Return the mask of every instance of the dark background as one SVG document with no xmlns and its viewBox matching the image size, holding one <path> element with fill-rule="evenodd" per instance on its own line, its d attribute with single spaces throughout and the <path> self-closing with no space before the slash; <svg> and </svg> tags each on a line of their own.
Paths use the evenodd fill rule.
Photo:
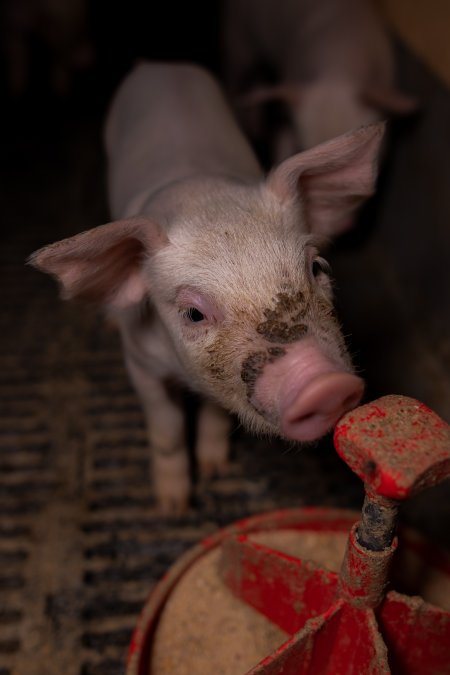
<svg viewBox="0 0 450 675">
<path fill-rule="evenodd" d="M 7 85 L 8 62 L 3 57 L 1 74 L 0 177 L 1 246 L 0 327 L 0 675 L 53 674 L 112 675 L 123 672 L 124 656 L 137 615 L 153 584 L 185 549 L 219 526 L 254 512 L 304 504 L 358 508 L 363 497 L 360 483 L 334 454 L 329 437 L 317 447 L 295 452 L 281 443 L 251 439 L 238 429 L 233 436 L 233 472 L 197 489 L 190 512 L 176 523 L 159 519 L 150 490 L 145 432 L 141 410 L 123 367 L 117 335 L 94 311 L 59 301 L 54 282 L 24 265 L 28 255 L 39 246 L 108 221 L 101 128 L 113 90 L 136 58 L 197 61 L 220 76 L 220 3 L 166 3 L 166 8 L 138 2 L 116 3 L 101 1 L 90 4 L 89 33 L 94 49 L 94 62 L 88 69 L 73 73 L 65 92 L 55 91 L 50 79 L 54 54 L 38 33 L 29 33 L 31 64 L 25 88 L 14 95 Z M 408 119 L 393 121 L 377 194 L 364 210 L 354 232 L 335 243 L 329 255 L 334 270 L 337 305 L 355 362 L 367 381 L 367 399 L 394 392 L 419 398 L 450 422 L 450 167 L 450 92 L 403 45 L 396 43 L 400 85 L 420 99 L 422 111 Z M 441 544 L 450 546 L 448 483 L 412 500 L 401 516 Z"/>
</svg>

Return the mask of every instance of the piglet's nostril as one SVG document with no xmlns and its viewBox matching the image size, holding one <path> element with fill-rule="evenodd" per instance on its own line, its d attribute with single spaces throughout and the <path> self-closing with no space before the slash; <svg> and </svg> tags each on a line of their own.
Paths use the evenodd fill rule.
<svg viewBox="0 0 450 675">
<path fill-rule="evenodd" d="M 303 423 L 308 422 L 308 421 L 313 419 L 315 415 L 315 413 L 311 412 L 297 418 L 296 422 L 300 424 Z"/>
</svg>

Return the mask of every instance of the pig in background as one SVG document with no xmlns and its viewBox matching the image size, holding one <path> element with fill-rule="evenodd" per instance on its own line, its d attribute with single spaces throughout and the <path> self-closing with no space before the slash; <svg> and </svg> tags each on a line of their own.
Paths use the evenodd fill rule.
<svg viewBox="0 0 450 675">
<path fill-rule="evenodd" d="M 27 91 L 37 70 L 46 72 L 47 84 L 54 93 L 61 95 L 69 93 L 75 73 L 91 68 L 95 57 L 95 50 L 89 34 L 89 0 L 4 0 L 0 9 L 0 32 L 4 74 L 8 90 L 14 95 L 22 95 Z"/>
<path fill-rule="evenodd" d="M 38 250 L 30 260 L 37 267 L 60 279 L 65 297 L 96 301 L 116 320 L 122 337 L 127 367 L 142 402 L 147 421 L 155 492 L 163 513 L 180 513 L 187 505 L 190 489 L 184 413 L 178 402 L 177 390 L 184 387 L 203 394 L 206 402 L 199 412 L 196 452 L 201 476 L 227 467 L 229 420 L 223 409 L 236 414 L 248 429 L 301 442 L 315 441 L 329 431 L 341 414 L 359 403 L 364 383 L 354 373 L 334 311 L 328 267 L 316 248 L 322 239 L 345 228 L 353 213 L 375 188 L 377 158 L 383 133 L 382 123 L 361 128 L 286 160 L 265 178 L 252 150 L 242 135 L 215 80 L 201 67 L 180 64 L 140 63 L 124 81 L 114 99 L 106 124 L 110 206 L 115 221 Z"/>
<path fill-rule="evenodd" d="M 246 131 L 255 143 L 272 143 L 271 160 L 281 161 L 298 150 L 309 148 L 354 128 L 380 120 L 391 113 L 404 114 L 412 112 L 416 107 L 415 100 L 395 89 L 395 62 L 390 37 L 370 0 L 223 0 L 223 69 L 230 95 Z M 268 120 L 265 102 L 277 100 L 284 105 L 284 111 Z"/>
</svg>

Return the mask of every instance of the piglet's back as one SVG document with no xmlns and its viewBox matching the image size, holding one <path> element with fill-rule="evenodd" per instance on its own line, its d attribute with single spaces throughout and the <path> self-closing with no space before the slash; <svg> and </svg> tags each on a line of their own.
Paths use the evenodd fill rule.
<svg viewBox="0 0 450 675">
<path fill-rule="evenodd" d="M 141 62 L 131 72 L 119 88 L 112 102 L 106 123 L 105 138 L 108 161 L 108 185 L 111 210 L 114 218 L 136 214 L 154 193 L 175 181 L 197 175 L 224 176 L 246 181 L 261 178 L 261 172 L 254 154 L 234 120 L 224 97 L 213 77 L 200 67 L 188 64 L 158 63 Z"/>
</svg>

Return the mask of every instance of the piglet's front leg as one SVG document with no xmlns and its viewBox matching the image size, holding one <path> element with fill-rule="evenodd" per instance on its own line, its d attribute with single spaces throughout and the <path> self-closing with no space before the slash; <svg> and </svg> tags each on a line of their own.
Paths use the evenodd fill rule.
<svg viewBox="0 0 450 675">
<path fill-rule="evenodd" d="M 190 493 L 190 480 L 188 454 L 186 445 L 185 422 L 183 408 L 172 386 L 168 383 L 162 381 L 139 367 L 130 359 L 127 364 L 131 378 L 141 399 L 146 419 L 151 456 L 151 468 L 152 478 L 155 495 L 159 509 L 164 516 L 179 516 L 187 510 Z"/>
<path fill-rule="evenodd" d="M 199 412 L 197 433 L 196 452 L 200 477 L 206 479 L 215 473 L 222 474 L 228 471 L 229 437 L 231 418 L 223 409 L 213 402 L 209 400 L 205 400 L 202 405 Z"/>
</svg>

